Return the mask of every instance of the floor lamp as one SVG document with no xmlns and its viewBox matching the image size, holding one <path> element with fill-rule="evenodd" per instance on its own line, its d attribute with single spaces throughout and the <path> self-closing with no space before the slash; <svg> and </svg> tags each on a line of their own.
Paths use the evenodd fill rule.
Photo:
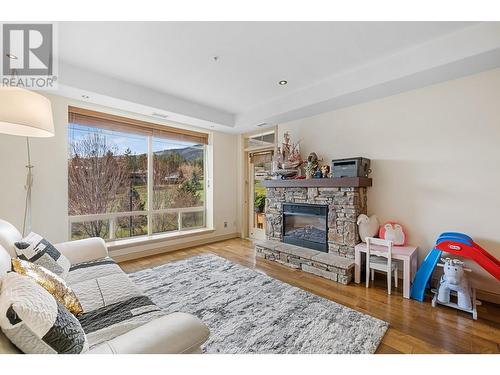
<svg viewBox="0 0 500 375">
<path fill-rule="evenodd" d="M 14 87 L 0 87 L 0 133 L 26 137 L 27 157 L 27 174 L 25 187 L 26 191 L 23 225 L 23 236 L 31 231 L 31 192 L 33 181 L 33 177 L 32 170 L 34 166 L 31 164 L 30 137 L 50 137 L 54 136 L 54 128 L 51 104 L 47 98 L 37 93 L 25 89 Z"/>
</svg>

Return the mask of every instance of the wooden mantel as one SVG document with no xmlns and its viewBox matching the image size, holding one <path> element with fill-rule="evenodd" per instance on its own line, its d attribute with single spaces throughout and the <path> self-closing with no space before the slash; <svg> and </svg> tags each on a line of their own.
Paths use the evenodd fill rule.
<svg viewBox="0 0 500 375">
<path fill-rule="evenodd" d="M 372 186 L 372 179 L 367 177 L 345 177 L 341 178 L 334 178 L 300 179 L 272 180 L 266 180 L 262 181 L 262 185 L 267 188 L 283 188 L 306 187 L 368 187 Z"/>
</svg>

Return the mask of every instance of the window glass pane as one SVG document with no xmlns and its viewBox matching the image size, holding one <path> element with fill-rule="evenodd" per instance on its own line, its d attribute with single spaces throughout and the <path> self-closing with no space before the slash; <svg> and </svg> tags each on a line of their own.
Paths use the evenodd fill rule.
<svg viewBox="0 0 500 375">
<path fill-rule="evenodd" d="M 69 161 L 68 165 L 69 215 L 99 214 L 113 212 L 141 211 L 146 209 L 147 201 L 147 137 L 139 135 L 95 128 L 74 124 L 69 124 Z"/>
<path fill-rule="evenodd" d="M 198 228 L 205 226 L 205 157 L 206 145 L 202 137 L 188 136 L 173 136 L 169 138 L 169 133 L 154 130 L 138 131 L 100 116 L 79 117 L 70 111 L 70 123 L 68 127 L 68 212 L 72 221 L 70 237 L 74 239 L 86 238 L 95 236 L 110 240 L 170 232 L 190 228 Z M 150 214 L 151 219 L 148 223 L 148 210 L 173 210 L 200 206 L 200 212 L 183 213 L 179 212 L 157 212 Z M 115 213 L 126 213 L 123 217 L 116 217 Z M 148 187 L 148 175 L 153 185 Z M 88 122 L 82 122 L 81 118 L 87 118 Z M 154 167 L 148 171 L 149 164 Z M 82 222 L 78 221 L 80 215 Z"/>
<path fill-rule="evenodd" d="M 94 221 L 79 223 L 71 223 L 71 240 L 75 240 L 93 237 L 100 237 L 104 239 L 109 239 L 109 220 L 97 220 L 99 221 Z"/>
<path fill-rule="evenodd" d="M 153 209 L 176 208 L 196 207 L 203 206 L 205 201 L 204 180 L 204 145 L 169 140 L 155 137 L 153 140 L 153 178 L 154 182 L 153 191 Z"/>
<path fill-rule="evenodd" d="M 245 139 L 246 142 L 245 147 L 250 148 L 254 147 L 273 146 L 275 141 L 275 133 L 273 132 L 271 133 L 267 133 L 256 135 L 254 135 Z"/>
<path fill-rule="evenodd" d="M 188 212 L 186 213 L 182 213 L 182 229 L 195 228 L 199 228 L 204 226 L 204 212 Z"/>
<path fill-rule="evenodd" d="M 132 216 L 122 217 L 115 219 L 115 238 L 118 239 L 139 236 L 147 235 L 147 215 L 138 215 Z"/>
<path fill-rule="evenodd" d="M 178 213 L 162 213 L 158 214 L 152 214 L 152 231 L 154 234 L 167 232 L 174 231 L 178 231 Z"/>
</svg>

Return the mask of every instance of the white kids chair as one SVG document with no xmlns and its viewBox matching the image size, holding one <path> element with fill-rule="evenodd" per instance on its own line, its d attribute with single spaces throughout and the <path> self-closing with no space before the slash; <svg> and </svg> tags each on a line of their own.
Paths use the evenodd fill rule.
<svg viewBox="0 0 500 375">
<path fill-rule="evenodd" d="M 369 287 L 371 273 L 371 280 L 374 281 L 374 272 L 377 271 L 387 273 L 387 280 L 388 294 L 391 295 L 391 286 L 392 272 L 394 272 L 395 287 L 398 288 L 398 270 L 397 263 L 392 261 L 392 252 L 393 242 L 377 238 L 367 237 L 365 238 L 366 244 L 366 287 Z"/>
</svg>

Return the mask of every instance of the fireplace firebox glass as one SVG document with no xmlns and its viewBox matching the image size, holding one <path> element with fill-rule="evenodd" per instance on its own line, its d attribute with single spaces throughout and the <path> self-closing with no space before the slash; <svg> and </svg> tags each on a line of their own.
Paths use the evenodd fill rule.
<svg viewBox="0 0 500 375">
<path fill-rule="evenodd" d="M 283 233 L 283 242 L 288 243 L 321 251 L 328 252 L 328 242 L 327 238 L 328 228 L 328 205 L 323 205 L 283 203 L 283 224 L 282 229 Z"/>
</svg>

